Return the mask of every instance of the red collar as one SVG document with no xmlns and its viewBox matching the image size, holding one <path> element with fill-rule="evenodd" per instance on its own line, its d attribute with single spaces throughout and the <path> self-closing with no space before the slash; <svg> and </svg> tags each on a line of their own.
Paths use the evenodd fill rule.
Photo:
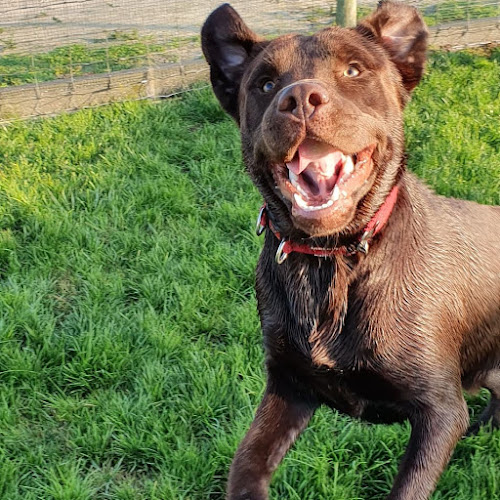
<svg viewBox="0 0 500 500">
<path fill-rule="evenodd" d="M 267 214 L 266 204 L 263 205 L 258 216 L 256 229 L 257 235 L 261 235 L 267 226 L 280 241 L 281 239 L 275 258 L 278 265 L 285 261 L 290 253 L 294 252 L 312 255 L 319 257 L 332 257 L 336 255 L 353 255 L 359 252 L 365 254 L 368 252 L 370 243 L 373 238 L 382 228 L 388 220 L 396 202 L 398 193 L 398 186 L 394 186 L 382 205 L 366 226 L 362 234 L 357 243 L 347 246 L 329 248 L 313 247 L 305 243 L 297 243 L 281 237 L 279 231 L 274 227 Z"/>
</svg>

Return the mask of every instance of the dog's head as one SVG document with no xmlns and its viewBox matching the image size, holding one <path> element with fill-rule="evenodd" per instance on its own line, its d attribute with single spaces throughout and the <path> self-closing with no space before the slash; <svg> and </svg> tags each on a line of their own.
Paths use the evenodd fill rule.
<svg viewBox="0 0 500 500">
<path fill-rule="evenodd" d="M 402 112 L 411 92 L 422 76 L 425 62 L 427 29 L 416 9 L 399 3 L 385 2 L 355 28 L 327 28 L 312 36 L 287 35 L 268 42 L 257 36 L 228 4 L 222 5 L 209 16 L 202 29 L 202 49 L 209 64 L 213 89 L 222 106 L 240 125 L 244 158 L 250 175 L 264 197 L 280 228 L 291 232 L 295 227 L 310 237 L 352 233 L 361 229 L 380 206 L 396 180 L 403 158 L 403 135 Z"/>
</svg>

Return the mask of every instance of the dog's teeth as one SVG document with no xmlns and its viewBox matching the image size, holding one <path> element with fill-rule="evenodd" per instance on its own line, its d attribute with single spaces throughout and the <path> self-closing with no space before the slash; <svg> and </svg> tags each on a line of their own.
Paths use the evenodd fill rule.
<svg viewBox="0 0 500 500">
<path fill-rule="evenodd" d="M 335 185 L 335 187 L 332 194 L 331 199 L 332 203 L 336 201 L 340 198 L 340 190 L 338 186 L 339 185 Z"/>
<path fill-rule="evenodd" d="M 308 204 L 306 202 L 299 194 L 295 193 L 294 196 L 295 201 L 299 207 L 305 210 L 307 210 L 310 208 Z"/>
<path fill-rule="evenodd" d="M 307 194 L 304 190 L 300 185 L 299 181 L 298 176 L 291 171 L 289 171 L 289 180 L 293 187 L 300 193 L 301 197 L 307 197 Z"/>
<path fill-rule="evenodd" d="M 353 161 L 351 156 L 347 156 L 347 158 L 344 164 L 343 169 L 345 175 L 350 175 L 354 170 L 354 166 Z"/>
<path fill-rule="evenodd" d="M 302 197 L 307 197 L 307 194 L 301 186 L 297 184 L 296 186 L 295 186 L 298 191 Z"/>
<path fill-rule="evenodd" d="M 305 211 L 311 212 L 321 210 L 329 207 L 333 205 L 334 201 L 331 199 L 329 200 L 325 203 L 321 205 L 308 205 L 307 203 L 299 194 L 295 193 L 294 196 L 295 201 L 298 206 Z"/>
</svg>

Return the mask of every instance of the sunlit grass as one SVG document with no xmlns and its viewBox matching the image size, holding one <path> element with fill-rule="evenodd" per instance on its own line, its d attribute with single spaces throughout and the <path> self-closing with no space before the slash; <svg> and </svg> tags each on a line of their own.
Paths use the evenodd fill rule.
<svg viewBox="0 0 500 500">
<path fill-rule="evenodd" d="M 442 0 L 437 2 L 422 4 L 418 6 L 426 23 L 430 27 L 460 21 L 468 21 L 473 23 L 476 20 L 490 18 L 493 20 L 500 15 L 500 4 L 492 2 L 484 2 L 484 0 Z M 304 9 L 304 19 L 310 23 L 313 30 L 330 25 L 335 24 L 336 20 L 336 4 L 332 3 L 329 7 L 319 6 L 313 6 Z M 360 20 L 369 15 L 375 7 L 375 3 L 372 5 L 358 5 L 357 10 L 357 19 Z"/>
<path fill-rule="evenodd" d="M 191 46 L 195 43 L 199 46 L 199 36 L 170 37 L 165 41 L 156 40 L 150 36 L 141 36 L 134 30 L 130 32 L 113 31 L 105 40 L 98 40 L 93 44 L 76 44 L 61 46 L 49 51 L 30 54 L 19 54 L 15 52 L 3 54 L 0 58 L 0 88 L 24 84 L 49 81 L 58 79 L 113 72 L 122 70 L 175 62 L 179 60 L 179 49 Z"/>
</svg>

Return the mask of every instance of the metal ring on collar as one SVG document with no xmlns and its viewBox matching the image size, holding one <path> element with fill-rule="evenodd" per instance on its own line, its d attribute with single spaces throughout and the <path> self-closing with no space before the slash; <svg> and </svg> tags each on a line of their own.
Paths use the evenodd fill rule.
<svg viewBox="0 0 500 500">
<path fill-rule="evenodd" d="M 289 254 L 285 252 L 284 251 L 284 247 L 287 242 L 284 238 L 280 243 L 277 250 L 275 255 L 275 259 L 276 263 L 280 265 L 281 264 L 286 260 Z"/>
<path fill-rule="evenodd" d="M 266 226 L 262 223 L 262 219 L 264 214 L 265 208 L 265 206 L 262 206 L 259 212 L 257 219 L 255 233 L 256 231 L 257 236 L 260 236 L 264 231 Z"/>
</svg>

